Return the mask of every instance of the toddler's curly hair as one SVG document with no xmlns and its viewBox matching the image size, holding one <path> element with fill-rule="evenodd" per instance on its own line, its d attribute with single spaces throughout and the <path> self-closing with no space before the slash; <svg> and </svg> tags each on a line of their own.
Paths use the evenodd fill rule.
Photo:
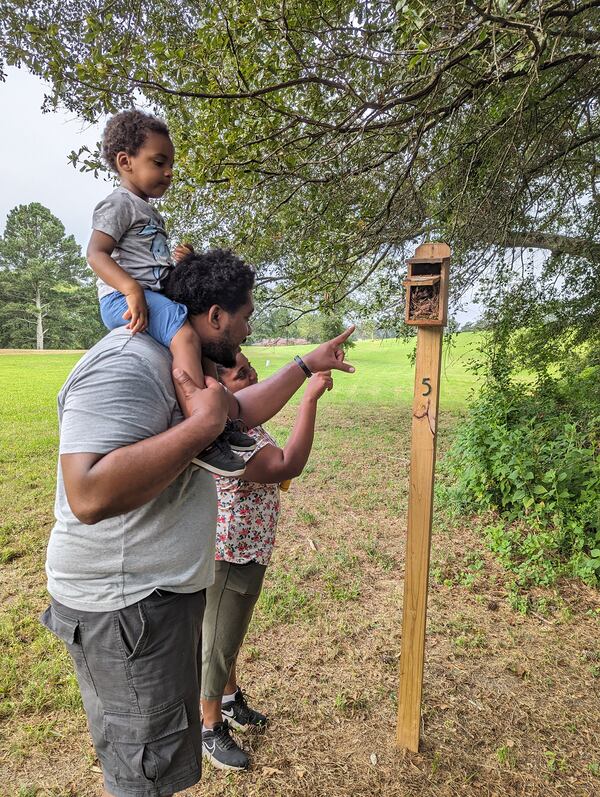
<svg viewBox="0 0 600 797">
<path fill-rule="evenodd" d="M 149 133 L 154 132 L 169 136 L 169 131 L 165 122 L 161 119 L 139 110 L 127 110 L 118 113 L 110 118 L 105 127 L 102 140 L 102 155 L 109 168 L 117 172 L 116 158 L 117 154 L 123 151 L 130 155 L 135 155 L 143 145 Z"/>
</svg>

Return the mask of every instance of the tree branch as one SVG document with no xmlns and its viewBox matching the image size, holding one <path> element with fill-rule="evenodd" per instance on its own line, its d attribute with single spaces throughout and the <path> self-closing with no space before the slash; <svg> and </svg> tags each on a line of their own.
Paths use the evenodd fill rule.
<svg viewBox="0 0 600 797">
<path fill-rule="evenodd" d="M 564 254 L 589 260 L 595 263 L 600 263 L 600 242 L 580 236 L 573 236 L 529 230 L 530 231 L 508 230 L 501 244 L 503 246 L 513 248 L 524 248 L 545 249 L 556 255 Z M 499 245 L 499 241 L 486 240 L 488 244 Z"/>
</svg>

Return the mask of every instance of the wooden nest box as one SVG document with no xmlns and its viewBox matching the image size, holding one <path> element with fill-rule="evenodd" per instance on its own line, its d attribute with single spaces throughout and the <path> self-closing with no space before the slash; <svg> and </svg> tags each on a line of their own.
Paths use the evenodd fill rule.
<svg viewBox="0 0 600 797">
<path fill-rule="evenodd" d="M 446 326 L 447 320 L 450 249 L 445 243 L 427 243 L 421 245 L 416 249 L 415 256 L 408 260 L 408 271 L 407 278 L 403 283 L 406 288 L 406 306 L 405 321 L 408 325 L 425 326 Z"/>
</svg>

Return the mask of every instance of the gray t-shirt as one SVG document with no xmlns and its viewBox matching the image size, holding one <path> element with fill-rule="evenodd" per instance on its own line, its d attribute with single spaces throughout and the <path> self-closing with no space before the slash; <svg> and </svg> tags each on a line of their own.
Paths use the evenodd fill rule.
<svg viewBox="0 0 600 797">
<path fill-rule="evenodd" d="M 157 588 L 184 593 L 202 590 L 213 583 L 217 505 L 215 480 L 206 470 L 190 466 L 156 498 L 137 509 L 92 525 L 84 525 L 74 516 L 67 501 L 59 461 L 55 509 L 56 523 L 51 533 L 47 554 L 46 568 L 49 592 L 58 601 L 70 607 L 87 611 L 110 611 L 119 609 L 143 599 Z M 106 335 L 76 365 L 59 393 L 60 454 L 89 452 L 104 454 L 163 432 L 182 420 L 171 377 L 171 357 L 169 351 L 144 333 L 132 336 L 128 330 L 119 328 Z"/>
<path fill-rule="evenodd" d="M 153 206 L 128 190 L 120 186 L 95 207 L 93 215 L 93 229 L 103 232 L 114 238 L 117 244 L 111 255 L 118 265 L 145 288 L 156 291 L 160 289 L 160 282 L 173 266 L 170 256 L 167 233 L 163 219 Z M 99 299 L 116 290 L 98 278 L 97 282 Z"/>
</svg>

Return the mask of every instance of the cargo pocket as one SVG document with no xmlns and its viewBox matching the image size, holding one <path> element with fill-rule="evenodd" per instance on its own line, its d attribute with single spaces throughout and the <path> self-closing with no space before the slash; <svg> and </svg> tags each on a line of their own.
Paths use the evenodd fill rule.
<svg viewBox="0 0 600 797">
<path fill-rule="evenodd" d="M 41 623 L 64 643 L 75 665 L 77 677 L 85 680 L 96 690 L 81 642 L 81 631 L 79 619 L 64 616 L 56 612 L 56 610 L 51 604 L 39 618 Z"/>
<path fill-rule="evenodd" d="M 190 736 L 185 702 L 181 699 L 175 703 L 144 713 L 104 712 L 104 735 L 114 751 L 115 781 L 118 785 L 131 788 L 148 785 L 163 786 L 174 785 L 191 772 L 200 775 L 200 769 Z"/>
</svg>

